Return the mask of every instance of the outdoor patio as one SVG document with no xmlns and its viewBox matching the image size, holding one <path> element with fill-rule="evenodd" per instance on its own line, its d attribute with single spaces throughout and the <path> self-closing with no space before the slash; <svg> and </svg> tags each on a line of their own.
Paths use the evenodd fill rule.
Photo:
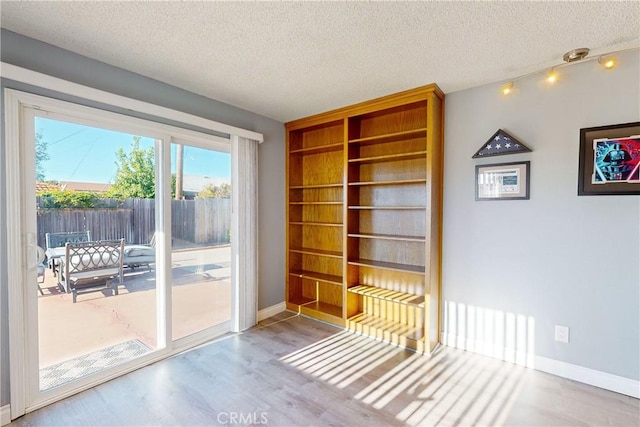
<svg viewBox="0 0 640 427">
<path fill-rule="evenodd" d="M 124 283 L 119 285 L 119 295 L 114 295 L 112 289 L 80 295 L 76 303 L 72 303 L 72 295 L 64 293 L 57 287 L 57 279 L 50 269 L 46 271 L 44 284 L 40 285 L 45 295 L 38 294 L 40 363 L 41 369 L 91 353 L 120 344 L 137 341 L 142 349 L 154 349 L 156 345 L 156 273 L 153 264 L 151 270 L 143 266 L 135 269 L 124 268 Z M 231 315 L 230 245 L 176 250 L 172 252 L 172 260 L 173 338 L 177 339 L 229 320 Z"/>
</svg>

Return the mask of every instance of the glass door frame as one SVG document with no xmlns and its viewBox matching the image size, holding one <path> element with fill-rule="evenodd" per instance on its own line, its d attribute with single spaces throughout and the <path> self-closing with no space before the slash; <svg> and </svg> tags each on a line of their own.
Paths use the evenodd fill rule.
<svg viewBox="0 0 640 427">
<path fill-rule="evenodd" d="M 5 96 L 6 155 L 7 239 L 7 265 L 22 266 L 8 271 L 9 292 L 11 409 L 12 418 L 31 411 L 202 343 L 231 330 L 237 313 L 235 301 L 230 301 L 232 320 L 172 342 L 171 323 L 171 246 L 166 236 L 171 236 L 171 189 L 170 148 L 172 142 L 210 149 L 224 148 L 231 152 L 229 139 L 184 129 L 32 94 L 6 89 Z M 157 236 L 156 285 L 157 349 L 139 358 L 45 391 L 39 391 L 37 292 L 36 281 L 35 266 L 30 264 L 28 247 L 35 243 L 35 173 L 24 165 L 35 165 L 35 117 L 57 118 L 75 123 L 155 138 L 156 168 L 156 232 Z M 232 255 L 237 253 L 232 241 Z M 231 290 L 234 297 L 238 292 Z"/>
</svg>

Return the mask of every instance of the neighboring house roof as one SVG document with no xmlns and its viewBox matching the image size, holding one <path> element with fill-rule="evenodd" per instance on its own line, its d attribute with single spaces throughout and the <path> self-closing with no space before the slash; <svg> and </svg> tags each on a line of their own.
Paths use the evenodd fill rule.
<svg viewBox="0 0 640 427">
<path fill-rule="evenodd" d="M 46 182 L 38 183 L 36 185 L 36 191 L 56 190 L 83 191 L 91 193 L 106 193 L 111 188 L 111 184 L 106 184 L 102 182 L 87 182 L 69 181 L 57 183 L 59 185 L 44 183 Z M 42 190 L 39 190 L 38 184 L 45 184 L 50 186 Z"/>
<path fill-rule="evenodd" d="M 63 190 L 98 193 L 105 193 L 111 188 L 111 184 L 103 183 L 79 182 L 61 182 L 57 184 L 46 182 L 36 182 L 36 193 L 57 190 Z"/>
<path fill-rule="evenodd" d="M 107 192 L 111 188 L 111 184 L 103 183 L 79 182 L 59 182 L 59 189 L 64 190 L 75 191 L 88 192 L 99 193 L 103 193 Z"/>
<path fill-rule="evenodd" d="M 48 191 L 57 190 L 58 188 L 59 187 L 55 184 L 46 182 L 36 182 L 36 193 L 44 192 Z"/>
</svg>

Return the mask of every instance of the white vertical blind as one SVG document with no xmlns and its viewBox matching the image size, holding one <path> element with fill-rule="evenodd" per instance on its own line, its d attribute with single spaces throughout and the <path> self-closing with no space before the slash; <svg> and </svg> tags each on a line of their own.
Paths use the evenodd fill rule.
<svg viewBox="0 0 640 427">
<path fill-rule="evenodd" d="M 235 215 L 232 215 L 232 233 L 231 238 L 233 250 L 232 255 L 232 271 L 234 295 L 233 302 L 236 313 L 233 331 L 241 331 L 254 326 L 257 322 L 258 255 L 258 145 L 259 141 L 237 136 L 231 135 L 232 163 L 232 208 Z"/>
</svg>

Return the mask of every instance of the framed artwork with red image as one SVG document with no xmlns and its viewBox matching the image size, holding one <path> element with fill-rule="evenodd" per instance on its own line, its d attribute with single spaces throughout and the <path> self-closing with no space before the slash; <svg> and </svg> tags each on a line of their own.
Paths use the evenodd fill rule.
<svg viewBox="0 0 640 427">
<path fill-rule="evenodd" d="M 640 122 L 624 124 L 581 129 L 578 195 L 640 195 Z"/>
</svg>

